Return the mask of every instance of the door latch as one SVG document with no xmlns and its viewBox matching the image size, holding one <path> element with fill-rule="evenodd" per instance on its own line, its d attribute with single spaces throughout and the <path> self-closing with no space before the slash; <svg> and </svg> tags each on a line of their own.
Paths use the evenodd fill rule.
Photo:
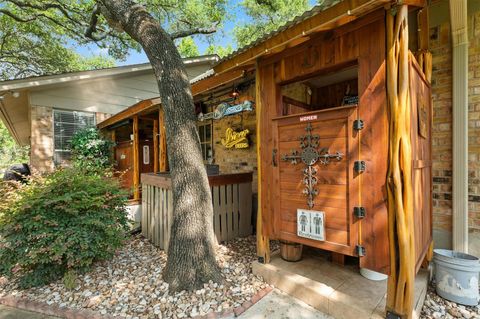
<svg viewBox="0 0 480 319">
<path fill-rule="evenodd" d="M 276 161 L 277 153 L 277 149 L 274 148 L 272 151 L 272 165 L 275 167 L 277 167 L 277 159 Z"/>
</svg>

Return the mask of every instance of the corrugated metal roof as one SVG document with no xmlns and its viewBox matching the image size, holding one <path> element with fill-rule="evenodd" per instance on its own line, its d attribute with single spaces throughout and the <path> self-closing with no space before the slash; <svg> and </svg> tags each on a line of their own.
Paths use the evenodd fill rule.
<svg viewBox="0 0 480 319">
<path fill-rule="evenodd" d="M 311 9 L 298 16 L 294 17 L 292 20 L 288 21 L 282 26 L 262 36 L 248 44 L 241 47 L 234 51 L 228 55 L 220 59 L 215 65 L 218 65 L 223 62 L 230 59 L 239 54 L 269 39 L 285 30 L 290 28 L 327 9 L 341 2 L 341 0 L 325 0 L 324 3 L 316 5 Z"/>
<path fill-rule="evenodd" d="M 200 74 L 192 79 L 190 81 L 191 84 L 193 84 L 199 81 L 207 78 L 214 75 L 215 73 L 213 69 L 210 69 L 204 72 L 205 73 Z"/>
</svg>

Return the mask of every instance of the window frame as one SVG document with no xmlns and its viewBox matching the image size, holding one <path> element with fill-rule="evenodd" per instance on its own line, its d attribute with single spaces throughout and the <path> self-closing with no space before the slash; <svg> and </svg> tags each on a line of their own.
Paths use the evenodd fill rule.
<svg viewBox="0 0 480 319">
<path fill-rule="evenodd" d="M 208 150 L 209 148 L 212 152 L 212 158 L 214 157 L 213 150 L 213 120 L 208 120 L 204 121 L 201 121 L 197 122 L 197 129 L 199 136 L 202 155 L 203 161 L 204 163 L 208 163 Z M 206 127 L 210 127 L 210 139 L 208 142 L 207 137 L 207 132 Z M 203 128 L 203 137 L 202 134 L 202 129 L 200 128 Z"/>
<path fill-rule="evenodd" d="M 96 119 L 96 112 L 89 112 L 72 110 L 53 108 L 52 116 L 53 132 L 53 161 L 56 167 L 64 163 L 70 161 L 63 158 L 65 153 L 71 155 L 71 150 L 66 148 L 63 146 L 64 142 L 63 139 L 67 139 L 73 137 L 73 135 L 81 129 L 96 127 L 97 122 Z M 78 127 L 78 122 L 57 121 L 55 115 L 59 113 L 64 113 L 62 114 L 71 113 L 75 121 L 76 115 L 93 118 L 92 125 L 86 125 L 82 127 Z M 68 134 L 62 134 L 61 132 L 57 132 L 57 123 L 62 123 L 61 128 L 65 124 L 74 126 L 73 133 L 70 137 Z M 62 139 L 62 147 L 57 146 L 57 138 Z M 57 156 L 58 152 L 63 154 L 61 156 Z M 60 161 L 58 157 L 62 157 Z"/>
</svg>

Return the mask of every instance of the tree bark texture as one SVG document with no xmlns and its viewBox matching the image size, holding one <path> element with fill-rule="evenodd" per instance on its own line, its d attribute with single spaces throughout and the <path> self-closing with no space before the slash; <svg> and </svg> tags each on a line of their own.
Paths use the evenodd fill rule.
<svg viewBox="0 0 480 319">
<path fill-rule="evenodd" d="M 153 67 L 158 84 L 161 102 L 165 115 L 168 156 L 173 188 L 174 219 L 172 227 L 166 268 L 163 273 L 164 280 L 170 284 L 170 289 L 175 291 L 202 288 L 204 283 L 210 280 L 217 282 L 222 280 L 221 273 L 215 258 L 213 223 L 213 212 L 211 194 L 206 171 L 203 164 L 190 84 L 183 62 L 170 36 L 150 14 L 140 5 L 131 0 L 97 0 L 104 8 L 104 14 L 109 22 L 115 24 L 126 32 L 142 46 Z"/>
<path fill-rule="evenodd" d="M 387 297 L 387 310 L 395 313 L 403 318 L 412 318 L 415 272 L 415 257 L 412 180 L 412 155 L 410 131 L 411 120 L 410 109 L 409 86 L 408 33 L 408 7 L 404 5 L 393 8 L 386 14 L 387 38 L 387 90 L 389 113 L 389 163 L 387 180 L 388 196 L 389 230 L 391 265 L 391 273 L 388 280 Z"/>
</svg>

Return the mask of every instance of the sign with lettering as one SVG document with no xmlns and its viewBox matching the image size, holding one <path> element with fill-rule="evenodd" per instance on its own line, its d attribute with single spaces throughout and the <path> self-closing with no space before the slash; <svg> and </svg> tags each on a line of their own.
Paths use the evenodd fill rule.
<svg viewBox="0 0 480 319">
<path fill-rule="evenodd" d="M 325 213 L 322 211 L 316 211 L 301 209 L 297 209 L 297 236 L 307 238 L 320 241 L 325 241 L 325 228 L 324 219 Z"/>
<path fill-rule="evenodd" d="M 238 148 L 236 149 L 244 148 L 248 148 L 249 146 L 247 136 L 249 132 L 248 128 L 244 130 L 239 132 L 235 132 L 232 128 L 228 128 L 226 129 L 225 138 L 221 138 L 221 142 L 224 147 L 229 148 Z"/>
<path fill-rule="evenodd" d="M 308 116 L 304 116 L 300 117 L 300 122 L 309 121 L 315 120 L 317 119 L 317 115 L 306 115 Z"/>
</svg>

